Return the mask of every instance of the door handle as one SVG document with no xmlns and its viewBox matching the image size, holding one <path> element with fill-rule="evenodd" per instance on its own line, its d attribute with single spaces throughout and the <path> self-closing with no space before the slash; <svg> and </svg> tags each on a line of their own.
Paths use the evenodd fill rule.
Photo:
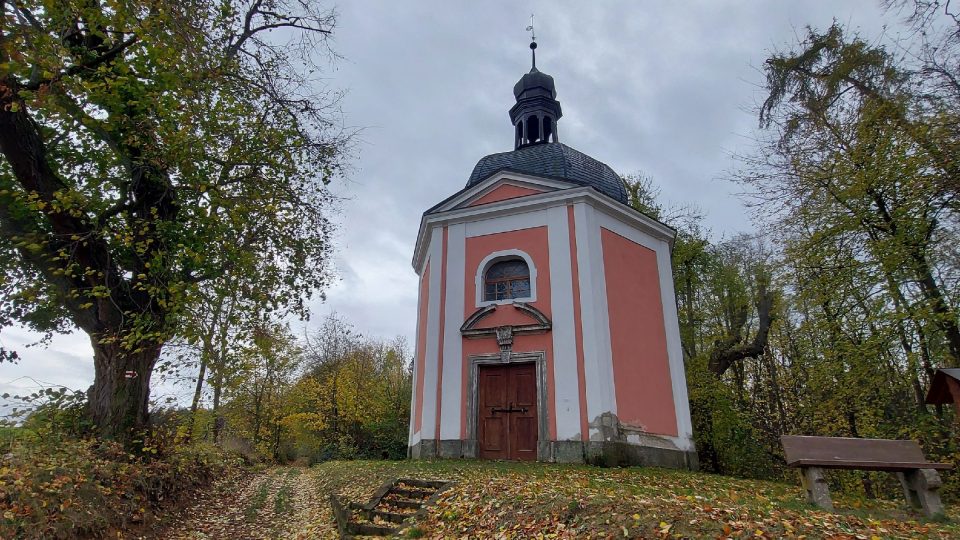
<svg viewBox="0 0 960 540">
<path fill-rule="evenodd" d="M 525 414 L 529 411 L 527 407 L 514 408 L 512 404 L 507 408 L 490 407 L 491 414 L 500 413 L 521 413 Z"/>
</svg>

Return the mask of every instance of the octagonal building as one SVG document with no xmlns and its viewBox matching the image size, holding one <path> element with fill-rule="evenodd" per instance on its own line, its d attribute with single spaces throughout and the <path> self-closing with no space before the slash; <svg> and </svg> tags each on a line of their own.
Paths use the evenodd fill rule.
<svg viewBox="0 0 960 540">
<path fill-rule="evenodd" d="M 697 468 L 697 458 L 693 443 L 671 268 L 671 251 L 676 231 L 628 206 L 627 192 L 621 178 L 607 165 L 558 141 L 558 122 L 562 115 L 552 77 L 533 68 L 514 86 L 515 103 L 510 110 L 515 150 L 482 157 L 463 188 L 423 213 L 412 264 L 420 279 L 409 449 L 412 458 L 476 458 Z"/>
</svg>

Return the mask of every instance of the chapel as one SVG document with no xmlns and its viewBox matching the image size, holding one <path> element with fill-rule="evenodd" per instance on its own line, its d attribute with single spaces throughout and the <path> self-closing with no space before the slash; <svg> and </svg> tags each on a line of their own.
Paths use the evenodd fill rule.
<svg viewBox="0 0 960 540">
<path fill-rule="evenodd" d="M 531 47 L 532 67 L 514 86 L 515 103 L 509 111 L 515 149 L 480 158 L 464 187 L 422 214 L 412 265 L 420 278 L 409 445 L 411 458 L 466 458 L 593 463 L 607 465 L 651 465 L 696 469 L 698 459 L 694 448 L 671 267 L 675 230 L 630 207 L 622 179 L 607 165 L 560 142 L 558 126 L 562 113 L 553 78 L 536 68 L 536 41 Z"/>
</svg>

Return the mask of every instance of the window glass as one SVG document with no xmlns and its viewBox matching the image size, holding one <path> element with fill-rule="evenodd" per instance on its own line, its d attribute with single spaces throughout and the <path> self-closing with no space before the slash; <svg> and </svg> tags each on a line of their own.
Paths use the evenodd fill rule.
<svg viewBox="0 0 960 540">
<path fill-rule="evenodd" d="M 517 280 L 512 282 L 512 290 L 514 294 L 514 297 L 530 297 L 530 286 L 529 279 L 525 279 L 523 280 Z"/>
<path fill-rule="evenodd" d="M 531 293 L 529 269 L 525 261 L 521 259 L 509 259 L 494 263 L 486 270 L 484 289 L 484 301 L 505 300 L 519 298 L 529 298 Z"/>
</svg>

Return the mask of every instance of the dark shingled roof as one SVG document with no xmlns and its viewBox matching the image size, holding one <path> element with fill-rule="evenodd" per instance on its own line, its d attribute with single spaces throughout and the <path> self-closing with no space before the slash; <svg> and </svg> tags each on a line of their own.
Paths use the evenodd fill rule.
<svg viewBox="0 0 960 540">
<path fill-rule="evenodd" d="M 488 155 L 480 160 L 475 167 L 467 183 L 466 188 L 483 181 L 499 171 L 510 171 L 561 180 L 580 185 L 589 186 L 617 201 L 627 204 L 627 192 L 620 177 L 607 165 L 570 147 L 560 143 L 542 143 L 522 147 L 513 151 Z"/>
</svg>

